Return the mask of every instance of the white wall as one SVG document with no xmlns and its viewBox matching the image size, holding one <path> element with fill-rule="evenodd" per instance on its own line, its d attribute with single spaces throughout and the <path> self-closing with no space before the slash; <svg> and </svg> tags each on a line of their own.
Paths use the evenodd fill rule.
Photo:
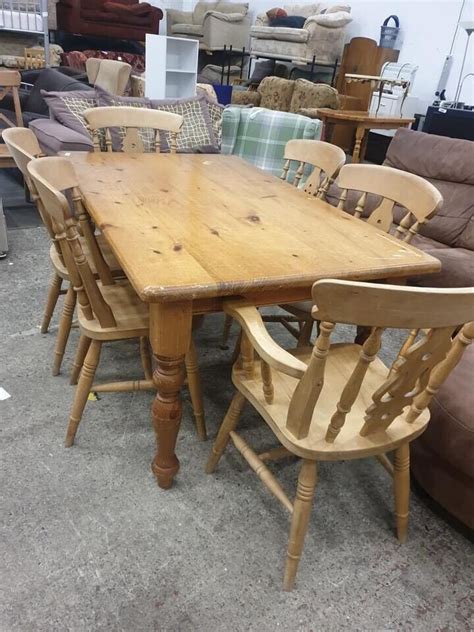
<svg viewBox="0 0 474 632">
<path fill-rule="evenodd" d="M 329 0 L 324 4 L 351 4 L 353 21 L 348 27 L 348 40 L 355 36 L 365 36 L 379 41 L 380 27 L 384 19 L 393 13 L 400 18 L 401 33 L 397 46 L 400 50 L 399 62 L 409 62 L 419 66 L 412 94 L 420 98 L 423 106 L 430 104 L 433 99 L 445 58 L 449 53 L 462 6 L 464 0 Z M 454 97 L 467 35 L 464 30 L 460 30 L 457 35 L 453 52 L 454 60 L 447 92 L 448 99 Z M 288 0 L 249 0 L 251 11 L 254 15 L 273 7 L 289 4 Z M 461 99 L 474 105 L 474 77 L 468 77 L 465 82 Z M 463 74 L 474 71 L 474 33 L 471 37 L 468 56 Z M 474 0 L 465 0 L 462 20 L 474 20 Z M 310 0 L 297 0 L 296 4 L 308 4 Z"/>
</svg>

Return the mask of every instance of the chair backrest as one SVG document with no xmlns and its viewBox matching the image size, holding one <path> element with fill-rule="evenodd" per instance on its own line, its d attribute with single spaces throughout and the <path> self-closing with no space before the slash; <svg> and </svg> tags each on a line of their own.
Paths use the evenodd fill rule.
<svg viewBox="0 0 474 632">
<path fill-rule="evenodd" d="M 121 61 L 115 60 L 92 58 L 86 59 L 86 69 L 89 83 L 99 87 L 107 91 L 112 94 L 120 96 L 124 94 L 131 74 L 132 68 L 130 64 Z"/>
<path fill-rule="evenodd" d="M 21 77 L 20 73 L 14 70 L 0 70 L 0 101 L 8 94 L 11 92 L 13 98 L 16 120 L 16 124 L 19 126 L 23 126 L 23 121 L 18 89 L 21 83 Z M 0 120 L 8 126 L 12 126 L 12 122 L 2 113 L 0 111 Z"/>
<path fill-rule="evenodd" d="M 290 181 L 290 166 L 292 161 L 296 161 L 298 165 L 291 184 L 298 187 L 305 170 L 312 167 L 312 170 L 304 183 L 303 189 L 307 193 L 314 195 L 319 198 L 324 199 L 330 186 L 344 164 L 346 159 L 345 152 L 337 146 L 323 141 L 300 139 L 293 139 L 286 144 L 284 156 L 285 162 L 281 176 L 282 180 Z"/>
<path fill-rule="evenodd" d="M 459 361 L 465 348 L 474 339 L 474 288 L 431 289 L 329 280 L 314 283 L 312 294 L 314 303 L 313 317 L 320 322 L 320 332 L 316 341 L 308 368 L 295 389 L 288 411 L 287 427 L 296 438 L 303 438 L 308 435 L 319 396 L 323 388 L 326 360 L 329 352 L 331 333 L 337 322 L 371 327 L 370 335 L 360 349 L 359 358 L 342 391 L 326 431 L 326 440 L 331 443 L 335 440 L 357 398 L 368 367 L 380 351 L 383 330 L 392 328 L 413 330 L 401 348 L 384 381 L 376 390 L 361 422 L 360 435 L 364 436 L 383 431 L 409 407 L 404 417 L 406 423 L 411 423 L 422 413 L 439 387 Z"/>
<path fill-rule="evenodd" d="M 36 201 L 37 195 L 35 190 L 31 182 L 27 168 L 28 163 L 33 159 L 42 156 L 42 151 L 35 135 L 29 128 L 19 127 L 13 127 L 3 131 L 2 137 L 9 150 L 14 160 L 16 165 L 21 172 L 24 178 L 33 201 Z"/>
<path fill-rule="evenodd" d="M 142 153 L 146 150 L 160 152 L 160 131 L 169 132 L 169 144 L 171 153 L 175 153 L 177 148 L 176 138 L 183 122 L 182 115 L 146 108 L 126 107 L 99 107 L 86 110 L 83 114 L 92 137 L 95 151 L 101 151 L 104 145 L 102 141 L 103 137 L 101 133 L 105 129 L 105 151 L 121 150 L 128 153 Z M 114 140 L 112 132 L 118 135 L 118 142 Z"/>
<path fill-rule="evenodd" d="M 88 250 L 83 249 L 77 228 L 76 216 L 82 203 L 76 174 L 71 163 L 67 158 L 59 157 L 46 157 L 32 160 L 28 165 L 28 172 L 37 190 L 45 209 L 51 216 L 53 220 L 53 226 L 57 229 L 56 238 L 60 245 L 65 263 L 73 285 L 78 295 L 78 300 L 87 319 L 96 318 L 102 327 L 112 327 L 116 325 L 115 319 L 110 307 L 104 299 L 92 270 L 92 264 L 96 264 L 96 260 Z M 113 279 L 105 261 L 101 258 L 102 264 L 108 269 L 106 275 L 108 284 L 113 284 Z"/>
<path fill-rule="evenodd" d="M 42 220 L 51 238 L 55 244 L 58 253 L 61 258 L 63 257 L 55 237 L 55 232 L 50 215 L 44 209 L 34 184 L 31 179 L 27 168 L 30 161 L 43 155 L 35 134 L 29 128 L 19 127 L 15 127 L 4 130 L 2 136 L 4 141 L 18 168 L 22 174 L 29 191 L 31 199 L 36 205 Z"/>
<path fill-rule="evenodd" d="M 418 233 L 420 226 L 426 222 L 435 214 L 443 199 L 439 191 L 427 181 L 420 177 L 410 173 L 389 167 L 384 166 L 360 164 L 350 164 L 343 167 L 338 176 L 337 183 L 342 190 L 338 208 L 344 209 L 348 190 L 352 190 L 362 192 L 354 213 L 355 217 L 360 217 L 364 213 L 367 194 L 372 194 L 383 197 L 381 202 L 368 218 L 367 222 L 376 226 L 387 232 L 392 229 L 394 218 L 394 209 L 395 203 L 406 209 L 406 213 L 396 228 L 395 236 L 409 243 L 413 236 Z"/>
</svg>

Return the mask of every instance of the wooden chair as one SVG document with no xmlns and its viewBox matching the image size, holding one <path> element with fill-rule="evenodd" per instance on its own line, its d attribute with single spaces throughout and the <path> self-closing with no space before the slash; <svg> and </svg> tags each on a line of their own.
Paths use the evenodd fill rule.
<svg viewBox="0 0 474 632">
<path fill-rule="evenodd" d="M 80 203 L 77 178 L 71 163 L 64 157 L 49 157 L 32 160 L 28 165 L 28 172 L 42 201 L 43 207 L 52 217 L 58 243 L 71 280 L 77 292 L 78 308 L 78 321 L 81 334 L 75 361 L 76 366 L 82 367 L 66 434 L 66 447 L 72 446 L 90 392 L 114 392 L 155 390 L 152 375 L 152 366 L 148 342 L 148 306 L 142 303 L 126 279 L 114 279 L 110 273 L 106 280 L 96 278 L 92 270 L 90 253 L 84 250 L 79 237 L 73 204 Z M 140 380 L 99 384 L 93 384 L 103 342 L 124 340 L 135 338 L 140 339 L 140 348 L 145 380 Z M 192 342 L 186 363 L 190 393 L 200 438 L 206 437 L 199 381 L 194 347 Z"/>
<path fill-rule="evenodd" d="M 142 153 L 146 151 L 161 152 L 161 139 L 160 132 L 167 132 L 170 151 L 175 154 L 177 147 L 177 135 L 182 125 L 183 120 L 182 116 L 173 113 L 145 108 L 129 107 L 100 107 L 88 109 L 83 114 L 93 139 L 94 151 L 100 151 L 105 150 L 111 153 L 117 143 L 122 151 L 129 153 Z M 114 144 L 113 131 L 117 134 L 117 142 Z"/>
<path fill-rule="evenodd" d="M 59 374 L 71 328 L 76 301 L 76 291 L 70 281 L 69 274 L 64 261 L 61 250 L 55 236 L 54 222 L 44 208 L 42 202 L 30 177 L 27 168 L 30 161 L 43 155 L 35 135 L 29 128 L 16 127 L 5 130 L 3 134 L 4 141 L 18 168 L 22 173 L 32 201 L 37 207 L 39 213 L 52 241 L 49 254 L 53 269 L 53 273 L 47 299 L 41 327 L 41 333 L 47 333 L 60 294 L 66 294 L 62 314 L 60 318 L 53 363 L 53 375 Z M 92 268 L 95 275 L 99 274 L 106 281 L 109 268 L 114 276 L 123 276 L 121 269 L 112 254 L 102 235 L 96 235 L 89 223 L 89 217 L 83 206 L 78 204 L 76 207 L 78 220 L 82 228 L 83 237 L 81 237 L 82 246 L 94 254 L 94 260 Z M 71 376 L 71 383 L 76 384 L 80 367 L 74 365 Z M 62 290 L 63 282 L 69 283 L 68 290 Z M 107 270 L 102 259 L 102 253 L 107 265 Z"/>
<path fill-rule="evenodd" d="M 349 189 L 361 192 L 354 215 L 359 218 L 363 217 L 368 194 L 373 194 L 382 198 L 376 207 L 365 220 L 385 232 L 389 232 L 403 241 L 409 243 L 420 227 L 435 215 L 443 200 L 441 194 L 431 183 L 416 175 L 396 169 L 384 166 L 360 164 L 343 165 L 336 182 L 342 190 L 338 207 L 344 211 Z M 292 331 L 291 326 L 286 328 L 297 337 L 302 345 L 308 344 L 310 339 L 314 322 L 311 316 L 311 302 L 306 301 L 282 306 L 302 323 L 299 331 Z M 405 209 L 403 217 L 398 225 L 394 223 L 394 210 L 396 205 Z"/>
<path fill-rule="evenodd" d="M 41 48 L 24 48 L 24 70 L 33 69 L 41 69 L 46 67 L 46 63 L 45 50 Z"/>
<path fill-rule="evenodd" d="M 19 96 L 19 89 L 21 82 L 21 77 L 20 73 L 14 70 L 0 70 L 0 102 L 8 93 L 12 94 L 16 120 L 16 125 L 21 127 L 23 126 L 23 122 L 20 99 Z M 15 124 L 8 118 L 4 114 L 0 112 L 0 120 L 9 127 L 13 127 Z"/>
<path fill-rule="evenodd" d="M 368 194 L 374 194 L 382 199 L 366 219 L 366 221 L 386 232 L 392 232 L 398 238 L 408 243 L 419 230 L 421 226 L 434 216 L 443 201 L 441 194 L 432 184 L 417 175 L 385 166 L 361 164 L 350 164 L 344 166 L 339 173 L 337 184 L 342 190 L 338 207 L 344 211 L 348 190 L 358 191 L 362 194 L 358 200 L 354 215 L 359 218 L 363 216 Z M 396 205 L 405 209 L 403 217 L 398 225 L 394 224 L 394 210 Z"/>
<path fill-rule="evenodd" d="M 320 199 L 325 199 L 329 188 L 345 162 L 346 156 L 343 150 L 333 144 L 321 141 L 300 139 L 294 139 L 287 142 L 284 155 L 284 166 L 280 178 L 298 187 L 306 170 L 311 170 L 303 186 L 303 191 Z M 278 322 L 287 328 L 289 332 L 304 341 L 311 335 L 312 321 L 308 324 L 308 317 L 305 313 L 302 318 L 294 314 L 289 316 L 269 315 L 264 318 L 268 322 Z M 224 325 L 221 348 L 227 348 L 227 343 L 232 323 L 230 316 L 226 315 Z M 290 168 L 292 162 L 297 162 L 298 166 L 291 182 L 290 181 Z M 300 327 L 298 332 L 291 323 L 296 322 Z"/>
<path fill-rule="evenodd" d="M 289 141 L 285 147 L 283 171 L 280 178 L 288 182 L 290 178 L 290 167 L 292 162 L 297 162 L 298 166 L 292 181 L 293 186 L 298 187 L 306 170 L 311 170 L 302 188 L 305 192 L 321 199 L 325 199 L 328 189 L 344 164 L 346 159 L 344 151 L 335 145 L 323 141 L 295 139 Z"/>
<path fill-rule="evenodd" d="M 425 430 L 430 416 L 427 407 L 432 397 L 460 359 L 465 348 L 474 337 L 474 289 L 430 289 L 328 280 L 313 285 L 313 317 L 321 322 L 319 335 L 314 346 L 287 352 L 270 337 L 257 309 L 244 300 L 228 301 L 224 310 L 238 321 L 243 329 L 240 358 L 234 366 L 232 379 L 237 390 L 219 431 L 206 467 L 208 473 L 213 472 L 230 438 L 268 489 L 275 495 L 292 516 L 284 581 L 284 589 L 292 590 L 310 516 L 312 500 L 317 481 L 317 461 L 349 460 L 375 456 L 393 477 L 397 533 L 400 543 L 406 540 L 409 508 L 409 443 Z M 259 412 L 282 445 L 258 456 L 236 431 L 240 413 L 246 400 Z M 295 500 L 291 501 L 264 462 L 293 454 L 302 459 Z M 402 347 L 392 367 L 388 369 L 378 357 L 384 329 L 414 329 L 419 333 L 415 341 L 411 336 Z M 354 324 L 372 328 L 370 335 L 363 345 L 341 343 L 331 344 L 330 337 L 336 323 Z M 394 464 L 385 454 L 394 451 Z"/>
</svg>

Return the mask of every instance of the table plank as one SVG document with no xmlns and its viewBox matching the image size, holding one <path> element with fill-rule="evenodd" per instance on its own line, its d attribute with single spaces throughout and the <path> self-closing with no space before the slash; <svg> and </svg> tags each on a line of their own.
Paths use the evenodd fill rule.
<svg viewBox="0 0 474 632">
<path fill-rule="evenodd" d="M 249 165 L 237 157 L 219 155 L 88 153 L 75 153 L 70 156 L 75 166 L 88 210 L 110 244 L 116 256 L 141 299 L 150 302 L 189 300 L 310 286 L 315 281 L 322 278 L 369 279 L 400 277 L 437 271 L 441 267 L 437 260 L 361 221 Z"/>
</svg>

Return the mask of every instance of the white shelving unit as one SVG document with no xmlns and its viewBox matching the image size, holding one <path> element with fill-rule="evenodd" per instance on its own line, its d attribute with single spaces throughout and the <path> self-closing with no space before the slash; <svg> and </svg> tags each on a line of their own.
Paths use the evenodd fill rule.
<svg viewBox="0 0 474 632">
<path fill-rule="evenodd" d="M 145 43 L 146 71 L 145 96 L 153 99 L 176 98 L 194 97 L 196 90 L 199 44 L 198 40 L 186 39 L 147 34 Z"/>
</svg>

